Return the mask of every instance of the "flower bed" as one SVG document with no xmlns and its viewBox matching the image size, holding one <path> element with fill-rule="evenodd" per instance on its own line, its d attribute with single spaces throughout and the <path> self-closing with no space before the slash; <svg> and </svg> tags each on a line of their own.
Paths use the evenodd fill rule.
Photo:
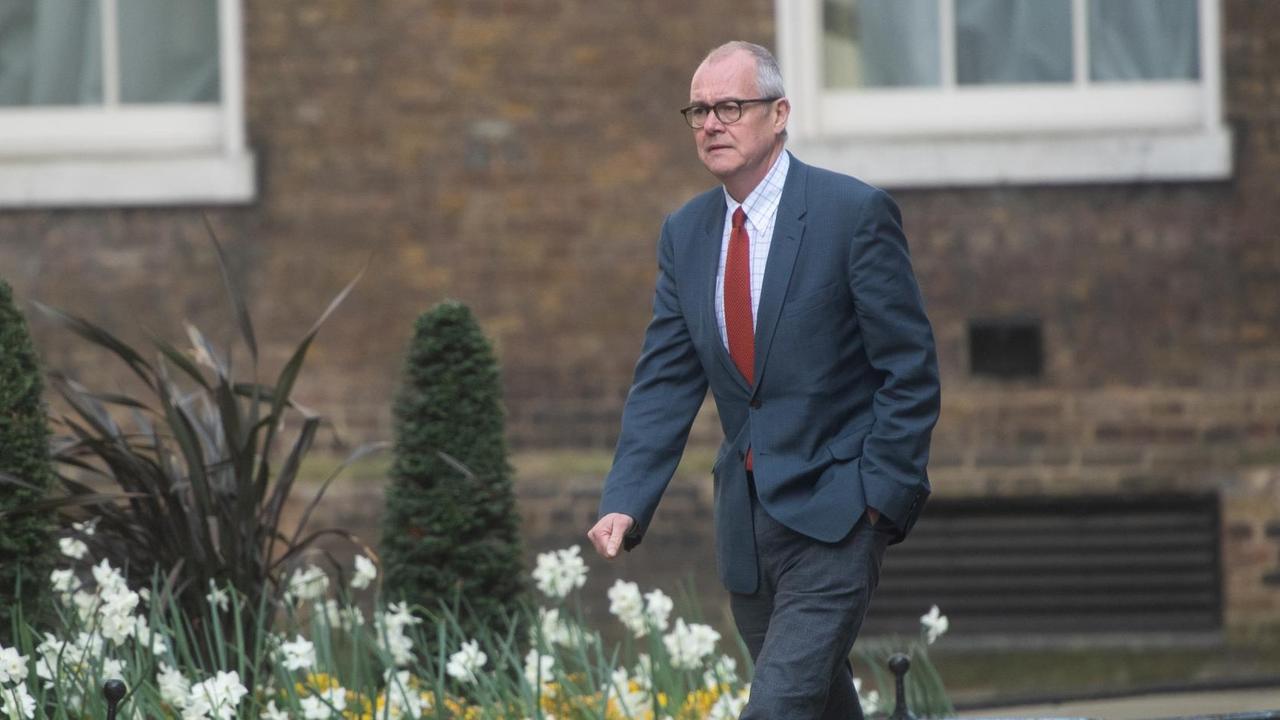
<svg viewBox="0 0 1280 720">
<path fill-rule="evenodd" d="M 105 718 L 105 706 L 98 690 L 106 679 L 121 678 L 130 690 L 121 708 L 121 718 L 272 718 L 494 718 L 695 720 L 736 718 L 749 696 L 748 672 L 720 649 L 722 637 L 708 625 L 672 617 L 676 603 L 658 588 L 643 593 L 635 583 L 619 580 L 607 591 L 611 613 L 629 631 L 620 646 L 606 649 L 598 633 L 585 626 L 574 610 L 588 571 L 577 546 L 540 555 L 532 576 L 548 603 L 480 637 L 462 637 L 455 608 L 414 608 L 405 603 L 379 603 L 377 566 L 368 556 L 358 555 L 349 584 L 332 588 L 329 574 L 312 563 L 293 569 L 278 613 L 258 612 L 255 617 L 274 617 L 271 627 L 239 623 L 246 599 L 231 589 L 210 584 L 206 600 L 237 622 L 203 624 L 200 632 L 171 601 L 172 591 L 158 578 L 151 589 L 128 588 L 123 574 L 105 559 L 91 566 L 83 542 L 62 542 L 61 550 L 80 567 L 55 569 L 50 580 L 58 598 L 58 620 L 50 630 L 24 629 L 15 648 L 0 648 L 0 708 L 10 718 Z M 946 631 L 946 619 L 935 609 L 922 619 L 922 647 Z M 879 692 L 871 689 L 863 699 L 867 713 L 879 712 Z M 358 599 L 375 601 L 369 619 L 359 608 Z M 93 525 L 80 525 L 77 532 L 91 536 Z"/>
</svg>

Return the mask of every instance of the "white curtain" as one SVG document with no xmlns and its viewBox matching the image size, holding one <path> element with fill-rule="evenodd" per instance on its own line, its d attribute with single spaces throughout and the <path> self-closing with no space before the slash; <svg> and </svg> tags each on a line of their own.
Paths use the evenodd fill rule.
<svg viewBox="0 0 1280 720">
<path fill-rule="evenodd" d="M 0 0 L 0 106 L 33 105 L 95 105 L 103 102 L 100 0 Z M 214 102 L 219 98 L 217 0 L 118 0 L 119 55 L 121 101 L 125 103 Z"/>
<path fill-rule="evenodd" d="M 96 104 L 102 102 L 101 34 L 98 2 L 83 0 L 0 0 L 0 106 Z"/>
<path fill-rule="evenodd" d="M 219 99 L 218 24 L 217 0 L 118 0 L 120 37 L 121 98 L 124 103 L 215 102 Z"/>
<path fill-rule="evenodd" d="M 827 87 L 863 86 L 868 87 L 939 85 L 940 81 L 938 0 L 827 0 L 824 4 L 824 23 L 825 77 Z"/>
<path fill-rule="evenodd" d="M 958 84 L 1035 83 L 1056 83 L 1071 82 L 1073 74 L 1071 0 L 956 0 L 956 68 Z"/>
<path fill-rule="evenodd" d="M 1199 79 L 1199 50 L 1198 10 L 1196 0 L 1089 0 L 1090 78 L 1097 81 Z"/>
</svg>

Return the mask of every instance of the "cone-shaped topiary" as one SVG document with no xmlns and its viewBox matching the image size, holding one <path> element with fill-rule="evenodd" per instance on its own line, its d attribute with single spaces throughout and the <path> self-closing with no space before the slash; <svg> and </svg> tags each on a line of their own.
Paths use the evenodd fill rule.
<svg viewBox="0 0 1280 720">
<path fill-rule="evenodd" d="M 0 472 L 13 476 L 31 488 L 0 482 L 0 512 L 44 499 L 54 479 L 49 453 L 47 421 L 42 399 L 43 386 L 39 362 L 28 332 L 26 321 L 15 305 L 11 288 L 0 279 Z M 53 561 L 51 537 L 52 524 L 51 513 L 24 513 L 0 519 L 0 641 L 7 645 L 12 625 L 12 616 L 19 599 L 27 617 L 33 615 L 40 606 Z M 20 598 L 18 588 L 19 577 L 21 581 Z"/>
<path fill-rule="evenodd" d="M 405 376 L 394 405 L 395 442 L 392 481 L 387 491 L 381 547 L 388 600 L 405 599 L 434 610 L 441 601 L 451 605 L 460 594 L 462 631 L 473 638 L 482 627 L 492 631 L 505 627 L 502 617 L 513 614 L 524 593 L 517 513 L 504 437 L 499 373 L 492 349 L 466 305 L 450 300 L 423 314 L 417 322 L 405 366 Z"/>
</svg>

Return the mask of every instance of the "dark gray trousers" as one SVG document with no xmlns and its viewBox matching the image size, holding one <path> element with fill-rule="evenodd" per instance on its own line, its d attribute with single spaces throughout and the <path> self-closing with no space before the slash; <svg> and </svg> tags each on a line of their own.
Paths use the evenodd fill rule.
<svg viewBox="0 0 1280 720">
<path fill-rule="evenodd" d="M 865 514 L 845 538 L 835 543 L 823 543 L 791 530 L 767 515 L 751 487 L 752 509 L 758 560 L 759 588 L 751 595 L 731 593 L 731 606 L 736 624 L 756 665 L 748 704 L 740 716 L 740 720 L 862 720 L 863 715 L 852 681 L 852 670 L 848 658 L 879 579 L 880 567 L 891 534 L 873 527 Z"/>
</svg>

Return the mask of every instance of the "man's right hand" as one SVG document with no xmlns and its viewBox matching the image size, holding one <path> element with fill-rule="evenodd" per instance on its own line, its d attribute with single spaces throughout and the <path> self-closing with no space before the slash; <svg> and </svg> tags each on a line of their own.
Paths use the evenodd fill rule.
<svg viewBox="0 0 1280 720">
<path fill-rule="evenodd" d="M 622 545 L 624 535 L 631 529 L 635 522 L 631 516 L 621 513 L 609 513 L 599 519 L 587 534 L 598 554 L 607 559 L 614 559 Z"/>
</svg>

